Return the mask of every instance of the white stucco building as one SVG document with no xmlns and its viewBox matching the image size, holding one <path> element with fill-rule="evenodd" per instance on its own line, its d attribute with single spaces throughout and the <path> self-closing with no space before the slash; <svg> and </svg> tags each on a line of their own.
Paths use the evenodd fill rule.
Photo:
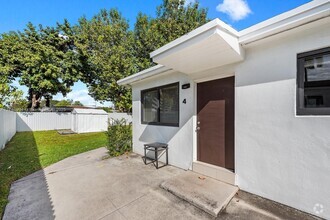
<svg viewBox="0 0 330 220">
<path fill-rule="evenodd" d="M 169 163 L 180 168 L 192 170 L 235 185 L 244 190 L 324 218 L 330 218 L 330 59 L 330 0 L 315 0 L 304 5 L 238 32 L 218 19 L 212 21 L 204 25 L 151 53 L 151 57 L 158 65 L 120 80 L 118 84 L 131 86 L 133 93 L 133 148 L 136 153 L 143 154 L 143 144 L 150 142 L 164 142 L 169 144 Z"/>
</svg>

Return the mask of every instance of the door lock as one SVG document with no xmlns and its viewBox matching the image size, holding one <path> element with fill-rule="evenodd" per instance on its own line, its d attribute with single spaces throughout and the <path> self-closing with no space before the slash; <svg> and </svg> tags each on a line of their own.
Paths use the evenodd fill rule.
<svg viewBox="0 0 330 220">
<path fill-rule="evenodd" d="M 196 130 L 196 132 L 200 130 L 199 124 L 200 126 L 200 121 L 197 121 L 197 126 L 195 132 Z"/>
</svg>

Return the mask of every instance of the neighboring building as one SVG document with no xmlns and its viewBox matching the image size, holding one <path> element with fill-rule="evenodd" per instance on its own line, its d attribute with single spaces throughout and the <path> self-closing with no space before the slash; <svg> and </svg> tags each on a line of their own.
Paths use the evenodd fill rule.
<svg viewBox="0 0 330 220">
<path fill-rule="evenodd" d="M 290 11 L 238 32 L 218 19 L 212 21 L 151 53 L 151 57 L 158 65 L 118 81 L 119 85 L 131 85 L 133 93 L 133 148 L 136 153 L 143 154 L 143 144 L 149 142 L 165 142 L 169 144 L 169 163 L 175 166 L 195 171 L 238 186 L 244 190 L 324 218 L 330 218 L 330 38 L 330 2 L 326 0 L 315 0 Z"/>
</svg>

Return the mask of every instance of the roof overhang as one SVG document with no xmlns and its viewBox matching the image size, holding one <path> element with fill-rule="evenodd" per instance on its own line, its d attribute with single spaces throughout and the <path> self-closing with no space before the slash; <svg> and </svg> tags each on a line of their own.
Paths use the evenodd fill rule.
<svg viewBox="0 0 330 220">
<path fill-rule="evenodd" d="M 238 32 L 223 22 L 218 19 L 216 19 L 208 23 L 158 49 L 150 54 L 150 55 L 154 62 L 161 64 L 183 73 L 190 74 L 221 66 L 238 62 L 244 60 L 244 50 L 240 45 L 238 39 Z"/>
<path fill-rule="evenodd" d="M 244 60 L 244 51 L 243 47 L 245 48 L 252 43 L 304 25 L 321 19 L 330 17 L 330 0 L 314 0 L 310 2 L 260 23 L 238 32 L 220 20 L 216 19 L 167 44 L 151 53 L 150 55 L 154 62 L 160 64 L 118 81 L 118 85 L 130 85 L 137 82 L 157 75 L 161 75 L 178 71 L 184 73 L 189 74 L 192 79 L 197 80 L 202 76 L 212 73 L 212 77 L 221 70 L 227 74 L 231 74 L 234 64 Z"/>
<path fill-rule="evenodd" d="M 118 85 L 129 85 L 154 76 L 159 74 L 163 74 L 167 72 L 171 72 L 173 70 L 170 68 L 166 67 L 162 65 L 157 65 L 152 67 L 151 67 L 142 71 L 117 81 Z"/>
</svg>

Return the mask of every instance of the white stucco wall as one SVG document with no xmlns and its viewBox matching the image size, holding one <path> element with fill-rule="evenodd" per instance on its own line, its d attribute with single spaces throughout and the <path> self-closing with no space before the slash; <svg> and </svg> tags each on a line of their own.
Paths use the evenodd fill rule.
<svg viewBox="0 0 330 220">
<path fill-rule="evenodd" d="M 195 105 L 193 96 L 194 94 L 194 84 L 185 74 L 177 73 L 170 73 L 172 74 L 146 80 L 140 83 L 133 84 L 132 88 L 133 90 L 133 151 L 142 155 L 144 154 L 143 147 L 145 143 L 160 142 L 168 143 L 169 147 L 169 163 L 175 166 L 185 169 L 191 168 L 193 155 L 193 116 Z M 179 127 L 159 126 L 141 124 L 141 103 L 140 98 L 141 90 L 173 83 L 178 82 L 180 83 L 179 92 L 180 120 Z M 181 90 L 181 85 L 186 83 L 190 83 L 190 89 Z M 186 104 L 181 103 L 186 99 Z"/>
<path fill-rule="evenodd" d="M 235 116 L 236 158 L 236 182 L 241 189 L 325 218 L 330 219 L 330 116 L 296 116 L 296 59 L 297 53 L 305 52 L 330 46 L 330 23 L 328 18 L 326 22 L 318 22 L 321 26 L 316 28 L 309 25 L 300 28 L 250 45 L 246 50 L 246 60 L 238 66 L 236 72 L 236 112 Z"/>
</svg>

